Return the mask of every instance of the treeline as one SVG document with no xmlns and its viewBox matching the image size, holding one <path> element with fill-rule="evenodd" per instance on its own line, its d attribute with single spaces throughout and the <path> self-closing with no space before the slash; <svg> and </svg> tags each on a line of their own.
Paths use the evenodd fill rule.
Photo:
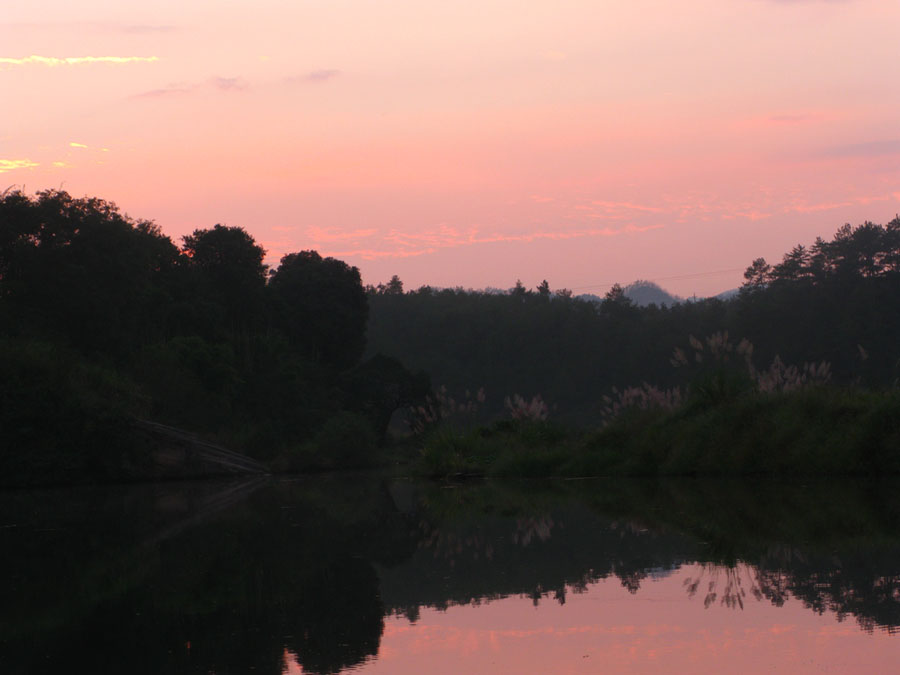
<svg viewBox="0 0 900 675">
<path fill-rule="evenodd" d="M 532 291 L 519 283 L 507 293 L 424 288 L 406 292 L 400 279 L 364 289 L 357 268 L 308 250 L 284 256 L 274 270 L 265 266 L 263 249 L 240 227 L 199 228 L 177 245 L 152 222 L 127 218 L 110 202 L 49 190 L 32 196 L 10 190 L 0 196 L 0 482 L 113 479 L 137 472 L 148 453 L 133 421 L 145 419 L 184 428 L 282 468 L 359 466 L 371 461 L 373 448 L 385 439 L 394 412 L 421 404 L 432 383 L 448 387 L 437 396 L 449 409 L 495 417 L 514 394 L 544 397 L 551 418 L 597 426 L 603 395 L 647 382 L 664 389 L 696 380 L 698 367 L 673 368 L 672 357 L 694 339 L 727 333 L 733 343 L 752 342 L 755 367 L 762 373 L 777 356 L 786 364 L 824 363 L 834 382 L 880 388 L 896 384 L 900 370 L 900 217 L 885 226 L 870 224 L 841 228 L 832 240 L 794 249 L 776 266 L 757 259 L 748 268 L 744 287 L 736 297 L 637 307 L 617 285 L 599 303 L 577 298 L 544 282 Z"/>
<path fill-rule="evenodd" d="M 726 331 L 735 343 L 744 338 L 754 345 L 753 359 L 759 368 L 767 368 L 777 356 L 787 364 L 828 363 L 835 383 L 882 387 L 896 383 L 900 370 L 900 217 L 883 226 L 870 223 L 839 229 L 832 241 L 817 240 L 811 248 L 796 247 L 774 266 L 759 258 L 749 266 L 741 292 L 733 298 L 681 302 L 667 307 L 637 307 L 617 285 L 599 303 L 575 298 L 566 290 L 554 292 L 546 281 L 533 291 L 519 284 L 507 294 L 425 287 L 404 293 L 400 279 L 370 289 L 369 350 L 400 357 L 412 367 L 427 370 L 436 384 L 445 384 L 451 395 L 462 397 L 465 391 L 486 390 L 488 412 L 500 412 L 508 394 L 541 395 L 559 418 L 595 423 L 600 397 L 611 390 L 647 382 L 663 387 L 685 384 L 693 374 L 690 368 L 672 368 L 673 350 L 687 347 L 689 335 L 701 338 Z"/>
<path fill-rule="evenodd" d="M 4 474 L 53 474 L 64 481 L 74 476 L 117 475 L 123 460 L 117 446 L 134 444 L 128 420 L 144 417 L 196 431 L 268 461 L 317 437 L 347 464 L 362 463 L 396 407 L 408 404 L 416 389 L 427 391 L 427 381 L 413 378 L 398 361 L 379 357 L 362 363 L 369 304 L 357 268 L 308 250 L 284 256 L 275 270 L 266 268 L 263 250 L 243 228 L 218 225 L 194 231 L 178 246 L 152 222 L 128 218 L 103 199 L 77 199 L 61 191 L 48 190 L 33 196 L 9 190 L 0 197 L 0 459 Z M 329 465 L 333 457 L 292 457 L 281 461 Z"/>
</svg>

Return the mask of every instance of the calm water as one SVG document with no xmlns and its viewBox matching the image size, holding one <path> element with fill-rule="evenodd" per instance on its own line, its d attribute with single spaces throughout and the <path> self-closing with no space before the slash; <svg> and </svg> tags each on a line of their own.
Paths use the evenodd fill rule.
<svg viewBox="0 0 900 675">
<path fill-rule="evenodd" d="M 0 673 L 254 673 L 709 672 L 889 672 L 900 657 L 900 496 L 897 484 L 602 481 L 468 485 L 451 488 L 369 475 L 238 482 L 204 482 L 132 487 L 22 491 L 0 494 Z"/>
</svg>

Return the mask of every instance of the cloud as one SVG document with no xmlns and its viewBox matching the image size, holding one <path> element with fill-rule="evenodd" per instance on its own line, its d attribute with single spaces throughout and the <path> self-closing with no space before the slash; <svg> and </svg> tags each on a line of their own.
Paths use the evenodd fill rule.
<svg viewBox="0 0 900 675">
<path fill-rule="evenodd" d="M 108 64 L 120 64 L 159 61 L 159 57 L 153 56 L 93 56 L 71 57 L 51 57 L 35 55 L 31 55 L 26 57 L 18 58 L 0 57 L 0 65 L 13 66 L 41 65 L 52 67 L 75 65 Z"/>
<path fill-rule="evenodd" d="M 171 83 L 163 87 L 146 91 L 132 95 L 131 98 L 155 98 L 184 95 L 194 92 L 202 87 L 211 87 L 219 91 L 235 92 L 249 89 L 250 85 L 240 77 L 216 77 L 211 78 L 204 84 L 181 82 Z"/>
<path fill-rule="evenodd" d="M 812 213 L 836 209 L 853 205 L 853 202 L 827 202 L 823 203 L 817 203 L 811 204 L 803 203 L 793 205 L 786 210 L 799 212 L 802 213 Z"/>
<path fill-rule="evenodd" d="M 341 71 L 336 69 L 322 69 L 320 70 L 313 70 L 303 75 L 286 78 L 288 82 L 297 83 L 322 83 L 333 79 L 341 75 Z"/>
<path fill-rule="evenodd" d="M 306 231 L 308 236 L 315 242 L 327 242 L 353 240 L 371 237 L 377 233 L 377 229 L 360 229 L 342 232 L 336 232 L 331 228 L 314 227 L 308 227 Z"/>
<path fill-rule="evenodd" d="M 388 250 L 358 249 L 341 251 L 337 251 L 322 253 L 324 255 L 341 258 L 358 257 L 367 260 L 373 260 L 385 258 L 398 258 L 415 257 L 436 252 L 436 248 L 428 248 L 412 251 L 394 251 Z"/>
<path fill-rule="evenodd" d="M 564 240 L 588 237 L 607 237 L 633 233 L 638 233 L 663 228 L 662 223 L 644 226 L 629 225 L 623 228 L 586 228 L 567 230 L 541 230 L 519 233 L 480 233 L 477 226 L 462 230 L 446 225 L 442 225 L 433 230 L 415 233 L 403 232 L 392 230 L 384 238 L 385 242 L 393 244 L 398 248 L 388 249 L 360 249 L 329 251 L 327 255 L 339 257 L 358 257 L 368 260 L 384 258 L 401 258 L 418 256 L 433 253 L 440 249 L 483 244 L 504 243 L 529 243 L 541 240 Z"/>
<path fill-rule="evenodd" d="M 198 86 L 194 84 L 180 83 L 173 83 L 165 87 L 146 91 L 132 95 L 131 98 L 156 98 L 183 95 L 193 92 Z"/>
<path fill-rule="evenodd" d="M 844 201 L 835 201 L 811 203 L 801 200 L 796 200 L 784 210 L 787 212 L 792 211 L 803 213 L 812 213 L 848 207 L 856 205 L 868 205 L 879 202 L 889 201 L 894 194 L 900 194 L 900 193 L 852 196 L 846 197 Z"/>
<path fill-rule="evenodd" d="M 825 149 L 822 154 L 827 157 L 838 158 L 869 157 L 876 157 L 900 154 L 900 140 L 894 139 L 890 139 L 838 146 Z"/>
<path fill-rule="evenodd" d="M 38 163 L 25 159 L 0 159 L 0 173 L 5 173 L 14 170 L 39 166 Z"/>
<path fill-rule="evenodd" d="M 88 146 L 84 144 L 76 142 L 71 142 L 70 141 L 69 146 L 75 148 L 80 148 L 84 149 L 88 148 Z"/>
<path fill-rule="evenodd" d="M 605 201 L 601 200 L 593 200 L 592 205 L 597 206 L 610 211 L 631 210 L 652 213 L 659 213 L 664 211 L 663 208 L 644 205 L 627 202 Z"/>
<path fill-rule="evenodd" d="M 52 161 L 52 166 L 58 168 L 70 168 L 72 165 L 64 161 L 54 161 L 53 163 Z"/>
<path fill-rule="evenodd" d="M 750 210 L 738 211 L 733 212 L 735 216 L 755 221 L 765 219 L 770 217 L 774 214 L 767 212 L 754 209 L 748 209 Z"/>
<path fill-rule="evenodd" d="M 248 89 L 249 85 L 240 78 L 236 77 L 227 78 L 221 77 L 213 77 L 210 81 L 213 86 L 218 89 L 224 91 L 242 91 Z"/>
</svg>

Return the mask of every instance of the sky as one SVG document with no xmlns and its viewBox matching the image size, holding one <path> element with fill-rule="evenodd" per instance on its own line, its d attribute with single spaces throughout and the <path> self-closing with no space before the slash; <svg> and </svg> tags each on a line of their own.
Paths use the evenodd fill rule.
<svg viewBox="0 0 900 675">
<path fill-rule="evenodd" d="M 843 223 L 888 222 L 900 211 L 900 3 L 884 0 L 561 0 L 555 2 L 391 0 L 160 0 L 142 4 L 114 0 L 4 0 L 0 23 L 0 188 L 53 189 L 111 200 L 132 217 L 154 221 L 174 239 L 217 223 L 245 227 L 266 250 L 271 265 L 288 253 L 311 248 L 359 267 L 365 284 L 400 276 L 408 290 L 422 285 L 507 288 L 521 282 L 602 294 L 613 283 L 649 279 L 682 296 L 713 294 L 740 285 L 743 271 L 757 256 L 776 262 L 793 245 L 832 235 Z"/>
</svg>

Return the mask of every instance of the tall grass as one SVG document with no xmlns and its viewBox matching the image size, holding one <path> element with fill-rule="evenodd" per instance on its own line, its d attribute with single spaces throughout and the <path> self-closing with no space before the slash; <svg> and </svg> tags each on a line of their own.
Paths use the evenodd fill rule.
<svg viewBox="0 0 900 675">
<path fill-rule="evenodd" d="M 838 387 L 830 384 L 830 367 L 826 362 L 789 366 L 776 357 L 766 369 L 753 366 L 753 346 L 744 340 L 734 344 L 724 332 L 702 340 L 691 337 L 689 350 L 675 350 L 673 365 L 687 370 L 691 377 L 686 387 L 663 390 L 648 384 L 617 391 L 603 399 L 597 430 L 586 432 L 565 429 L 545 419 L 545 407 L 518 399 L 514 410 L 539 410 L 531 419 L 514 419 L 464 431 L 441 428 L 425 441 L 422 464 L 431 476 L 473 472 L 509 476 L 684 475 L 875 475 L 900 473 L 900 390 L 867 391 L 856 387 Z"/>
</svg>

